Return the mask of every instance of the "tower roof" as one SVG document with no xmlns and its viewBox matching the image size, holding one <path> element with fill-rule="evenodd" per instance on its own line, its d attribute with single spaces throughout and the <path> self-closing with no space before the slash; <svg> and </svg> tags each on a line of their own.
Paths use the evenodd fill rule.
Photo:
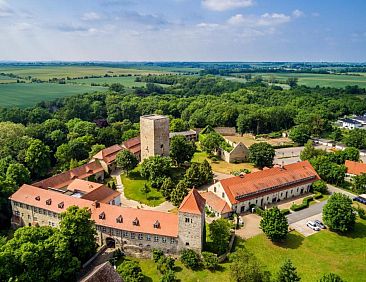
<svg viewBox="0 0 366 282">
<path fill-rule="evenodd" d="M 204 213 L 205 201 L 205 199 L 201 196 L 197 190 L 193 188 L 183 200 L 179 208 L 179 212 L 182 212 L 196 214 L 200 214 Z"/>
</svg>

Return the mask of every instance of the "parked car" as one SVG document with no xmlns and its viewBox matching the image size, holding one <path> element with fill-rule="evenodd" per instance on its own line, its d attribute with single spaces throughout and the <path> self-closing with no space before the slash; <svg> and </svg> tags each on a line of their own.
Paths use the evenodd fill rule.
<svg viewBox="0 0 366 282">
<path fill-rule="evenodd" d="M 306 225 L 310 228 L 315 231 L 320 231 L 320 228 L 312 221 L 308 221 Z"/>
<path fill-rule="evenodd" d="M 319 220 L 315 220 L 314 222 L 316 226 L 317 226 L 321 229 L 326 229 L 326 226 Z"/>
<path fill-rule="evenodd" d="M 356 201 L 362 203 L 362 204 L 366 204 L 366 199 L 365 199 L 361 197 L 357 197 L 353 198 L 353 201 Z"/>
</svg>

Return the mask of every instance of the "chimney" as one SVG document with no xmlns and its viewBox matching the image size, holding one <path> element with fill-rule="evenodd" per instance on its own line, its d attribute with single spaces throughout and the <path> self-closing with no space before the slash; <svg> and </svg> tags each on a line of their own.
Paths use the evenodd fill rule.
<svg viewBox="0 0 366 282">
<path fill-rule="evenodd" d="M 281 165 L 281 169 L 284 169 L 284 161 L 282 159 Z"/>
</svg>

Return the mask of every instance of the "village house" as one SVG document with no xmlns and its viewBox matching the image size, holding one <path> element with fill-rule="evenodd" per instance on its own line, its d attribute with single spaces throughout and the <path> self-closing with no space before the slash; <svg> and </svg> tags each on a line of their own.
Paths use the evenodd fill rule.
<svg viewBox="0 0 366 282">
<path fill-rule="evenodd" d="M 250 210 L 251 206 L 256 206 L 265 207 L 270 204 L 276 203 L 282 200 L 301 195 L 310 191 L 311 184 L 315 181 L 320 179 L 318 175 L 308 161 L 304 161 L 279 167 L 275 167 L 261 171 L 221 180 L 209 187 L 208 191 L 214 194 L 215 198 L 211 193 L 209 197 L 205 196 L 206 200 L 206 206 L 212 209 L 216 206 L 221 208 L 214 211 L 222 216 L 227 216 L 227 208 L 225 208 L 225 213 L 221 212 L 224 211 L 222 201 L 224 200 L 230 208 L 231 212 L 239 214 Z"/>
<path fill-rule="evenodd" d="M 345 163 L 347 170 L 345 178 L 348 181 L 352 181 L 352 178 L 355 176 L 362 175 L 360 174 L 366 173 L 366 164 L 364 163 L 357 162 L 348 160 L 346 160 Z"/>
<path fill-rule="evenodd" d="M 361 122 L 358 121 L 354 119 L 348 118 L 342 118 L 344 119 L 340 119 L 341 124 L 343 128 L 350 129 L 361 128 L 362 126 Z"/>
</svg>

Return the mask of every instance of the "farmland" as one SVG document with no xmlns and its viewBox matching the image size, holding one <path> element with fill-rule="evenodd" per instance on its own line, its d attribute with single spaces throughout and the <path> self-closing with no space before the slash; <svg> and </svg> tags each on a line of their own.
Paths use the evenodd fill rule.
<svg viewBox="0 0 366 282">
<path fill-rule="evenodd" d="M 110 85 L 110 84 L 114 83 L 118 83 L 122 84 L 126 87 L 141 87 L 146 85 L 146 83 L 144 82 L 137 82 L 135 81 L 136 77 L 134 76 L 127 76 L 123 77 L 108 77 L 94 78 L 76 79 L 70 80 L 66 82 L 72 84 L 91 85 L 92 83 L 101 85 L 106 84 Z"/>
<path fill-rule="evenodd" d="M 10 83 L 8 84 L 0 84 L 0 106 L 6 107 L 15 106 L 23 107 L 32 106 L 39 102 L 44 101 L 48 101 L 53 100 L 57 98 L 71 96 L 88 92 L 90 92 L 107 89 L 103 87 L 95 87 L 83 85 L 79 85 L 48 83 Z"/>
<path fill-rule="evenodd" d="M 282 83 L 285 83 L 286 79 L 290 77 L 298 77 L 298 84 L 303 85 L 310 87 L 315 87 L 318 85 L 321 87 L 331 87 L 342 88 L 348 85 L 357 85 L 362 88 L 366 88 L 366 78 L 365 74 L 359 76 L 347 75 L 320 74 L 298 73 L 299 74 L 289 73 L 263 73 L 257 75 L 261 75 L 265 80 L 271 77 L 278 80 Z"/>
</svg>

